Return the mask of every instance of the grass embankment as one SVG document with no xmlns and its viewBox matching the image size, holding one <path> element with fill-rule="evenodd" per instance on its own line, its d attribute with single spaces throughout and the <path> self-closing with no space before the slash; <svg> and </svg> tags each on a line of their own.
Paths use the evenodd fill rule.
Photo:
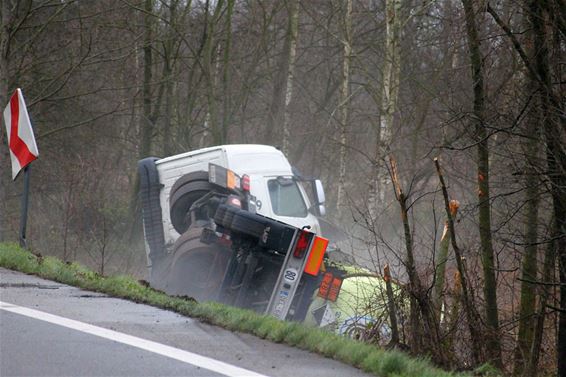
<svg viewBox="0 0 566 377">
<path fill-rule="evenodd" d="M 249 333 L 268 340 L 302 348 L 351 365 L 381 377 L 394 376 L 399 377 L 456 376 L 456 374 L 434 368 L 427 360 L 411 358 L 403 353 L 395 351 L 385 351 L 370 345 L 348 339 L 319 329 L 307 327 L 299 323 L 280 321 L 274 318 L 253 312 L 216 303 L 198 303 L 193 300 L 169 296 L 146 286 L 129 276 L 102 276 L 76 263 L 67 264 L 53 257 L 38 257 L 14 244 L 0 243 L 0 266 L 86 289 L 173 311 L 229 330 Z"/>
</svg>

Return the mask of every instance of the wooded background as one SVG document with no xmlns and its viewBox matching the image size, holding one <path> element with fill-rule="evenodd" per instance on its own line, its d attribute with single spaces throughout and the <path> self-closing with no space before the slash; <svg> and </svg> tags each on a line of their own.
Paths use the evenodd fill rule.
<svg viewBox="0 0 566 377">
<path fill-rule="evenodd" d="M 262 143 L 279 146 L 304 175 L 323 179 L 328 197 L 328 219 L 348 233 L 339 246 L 357 262 L 382 274 L 385 263 L 391 264 L 394 277 L 406 284 L 411 296 L 411 328 L 404 342 L 414 354 L 426 355 L 447 368 L 471 368 L 487 361 L 512 375 L 566 375 L 566 135 L 565 96 L 566 5 L 563 0 L 288 0 L 282 1 L 184 0 L 0 0 L 0 107 L 6 106 L 10 94 L 19 86 L 24 92 L 41 156 L 33 163 L 28 244 L 34 251 L 92 265 L 101 272 L 130 272 L 143 276 L 145 264 L 136 186 L 137 160 L 151 155 L 161 157 L 206 146 L 230 143 Z M 22 178 L 12 182 L 5 130 L 0 133 L 0 241 L 17 241 Z M 446 199 L 459 200 L 459 215 L 448 217 L 440 177 L 446 182 Z"/>
</svg>

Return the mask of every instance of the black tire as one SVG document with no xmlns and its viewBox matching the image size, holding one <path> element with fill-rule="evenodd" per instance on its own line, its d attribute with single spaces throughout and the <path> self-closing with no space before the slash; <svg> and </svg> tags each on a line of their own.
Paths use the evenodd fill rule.
<svg viewBox="0 0 566 377">
<path fill-rule="evenodd" d="M 237 236 L 256 239 L 260 247 L 285 254 L 295 231 L 294 227 L 263 216 L 242 210 L 228 207 L 221 216 L 215 216 L 215 220 L 218 224 L 229 230 Z M 217 221 L 217 217 L 222 217 L 221 222 Z"/>
<path fill-rule="evenodd" d="M 162 210 L 159 199 L 160 191 L 162 187 L 160 183 L 155 162 L 159 158 L 149 157 L 138 161 L 139 187 L 139 196 L 141 204 L 144 231 L 145 239 L 149 247 L 149 256 L 153 264 L 164 256 L 164 237 L 162 217 Z"/>
<path fill-rule="evenodd" d="M 169 194 L 170 206 L 170 217 L 172 225 L 179 234 L 183 234 L 191 225 L 191 217 L 187 215 L 193 203 L 209 192 L 214 191 L 225 193 L 222 189 L 212 184 L 208 180 L 208 173 L 203 171 L 198 171 L 181 176 L 173 185 Z"/>
<path fill-rule="evenodd" d="M 223 228 L 230 229 L 234 216 L 234 215 L 240 211 L 240 209 L 229 205 L 223 204 L 219 205 L 214 217 L 215 223 Z"/>
<path fill-rule="evenodd" d="M 263 235 L 266 228 L 271 225 L 271 221 L 266 221 L 267 219 L 256 214 L 244 211 L 238 211 L 234 215 L 230 225 L 230 229 L 234 232 L 249 236 L 260 239 Z"/>
<path fill-rule="evenodd" d="M 200 242 L 200 235 L 203 228 L 191 228 L 180 237 L 173 246 L 173 259 L 170 272 L 166 286 L 166 292 L 170 294 L 192 297 L 198 301 L 211 300 L 216 298 L 231 254 L 230 249 L 217 245 L 208 245 Z"/>
</svg>

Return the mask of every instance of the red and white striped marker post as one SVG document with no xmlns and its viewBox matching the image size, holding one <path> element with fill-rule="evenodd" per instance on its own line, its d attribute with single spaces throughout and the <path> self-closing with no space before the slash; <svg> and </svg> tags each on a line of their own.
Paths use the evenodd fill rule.
<svg viewBox="0 0 566 377">
<path fill-rule="evenodd" d="M 33 160 L 37 159 L 39 154 L 30 120 L 21 90 L 17 88 L 11 97 L 9 103 L 6 107 L 3 114 L 6 127 L 12 165 L 12 177 L 14 181 L 20 172 L 24 169 L 24 190 L 21 203 L 20 234 L 20 246 L 26 247 L 26 235 L 27 216 L 28 208 L 30 164 Z"/>
</svg>

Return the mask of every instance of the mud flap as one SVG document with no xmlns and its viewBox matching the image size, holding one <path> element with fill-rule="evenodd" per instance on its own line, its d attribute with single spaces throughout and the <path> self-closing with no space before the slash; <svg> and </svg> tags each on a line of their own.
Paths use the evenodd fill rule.
<svg viewBox="0 0 566 377">
<path fill-rule="evenodd" d="M 138 171 L 140 182 L 140 188 L 139 195 L 141 204 L 144 234 L 149 250 L 148 256 L 152 265 L 165 256 L 164 243 L 164 237 L 162 217 L 162 211 L 159 199 L 159 196 L 162 186 L 159 182 L 158 172 L 155 163 L 159 159 L 155 157 L 149 157 L 138 161 Z"/>
</svg>

